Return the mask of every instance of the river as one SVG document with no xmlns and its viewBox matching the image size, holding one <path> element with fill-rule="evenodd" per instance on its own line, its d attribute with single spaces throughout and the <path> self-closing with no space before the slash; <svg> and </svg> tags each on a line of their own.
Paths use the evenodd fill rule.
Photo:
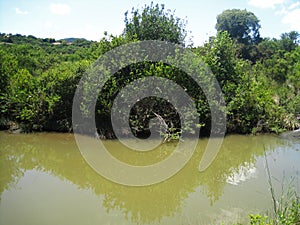
<svg viewBox="0 0 300 225">
<path fill-rule="evenodd" d="M 199 139 L 197 147 L 191 159 L 178 173 L 163 182 L 148 186 L 136 187 L 121 185 L 110 181 L 95 172 L 83 158 L 76 144 L 73 134 L 49 133 L 19 134 L 9 134 L 5 132 L 0 132 L 0 225 L 45 225 L 62 224 L 66 225 L 99 224 L 219 224 L 230 224 L 238 222 L 247 223 L 249 213 L 273 213 L 272 201 L 266 168 L 267 161 L 272 178 L 272 184 L 278 196 L 289 188 L 294 187 L 298 194 L 300 193 L 300 140 L 281 138 L 275 135 L 246 136 L 242 135 L 230 135 L 226 137 L 216 158 L 206 170 L 201 172 L 198 169 L 208 138 Z M 105 140 L 104 144 L 112 155 L 118 159 L 125 162 L 138 165 L 147 165 L 163 160 L 171 153 L 177 143 L 167 143 L 162 145 L 154 151 L 142 152 L 131 151 L 125 148 L 120 142 L 113 140 Z"/>
</svg>

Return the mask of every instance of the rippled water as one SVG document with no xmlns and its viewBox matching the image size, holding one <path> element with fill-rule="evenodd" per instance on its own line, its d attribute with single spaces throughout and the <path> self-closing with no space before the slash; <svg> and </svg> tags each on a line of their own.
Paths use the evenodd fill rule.
<svg viewBox="0 0 300 225">
<path fill-rule="evenodd" d="M 163 182 L 154 185 L 143 187 L 132 187 L 116 184 L 100 176 L 83 159 L 78 149 L 72 134 L 45 133 L 29 134 L 9 134 L 5 132 L 0 132 L 0 224 L 4 225 L 77 224 L 218 224 L 222 221 L 226 224 L 247 221 L 248 213 L 267 212 L 272 212 L 272 202 L 265 165 L 264 149 L 265 149 L 275 191 L 279 196 L 282 184 L 286 190 L 288 182 L 295 186 L 296 190 L 300 194 L 300 141 L 295 139 L 285 139 L 272 135 L 251 136 L 231 135 L 225 138 L 219 153 L 209 168 L 203 172 L 199 172 L 198 167 L 208 139 L 200 139 L 196 150 L 188 164 L 174 176 Z M 154 151 L 144 152 L 138 152 L 127 149 L 118 141 L 104 141 L 105 145 L 113 156 L 122 161 L 135 165 L 146 165 L 161 161 L 170 155 L 176 143 L 168 143 L 162 145 Z"/>
</svg>

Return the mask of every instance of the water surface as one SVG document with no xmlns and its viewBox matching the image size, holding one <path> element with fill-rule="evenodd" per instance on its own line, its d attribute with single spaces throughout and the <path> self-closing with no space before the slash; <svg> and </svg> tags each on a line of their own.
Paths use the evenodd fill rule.
<svg viewBox="0 0 300 225">
<path fill-rule="evenodd" d="M 209 168 L 203 172 L 199 172 L 198 167 L 208 139 L 200 139 L 196 150 L 193 156 L 186 166 L 176 175 L 161 183 L 144 187 L 132 187 L 116 184 L 100 176 L 84 161 L 77 147 L 72 134 L 45 133 L 29 134 L 9 134 L 5 132 L 0 132 L 0 224 L 4 225 L 77 224 L 219 224 L 231 224 L 235 222 L 246 222 L 248 213 L 272 213 L 272 202 L 265 165 L 265 151 L 276 193 L 281 195 L 281 186 L 290 183 L 295 186 L 296 190 L 300 193 L 299 183 L 300 157 L 300 141 L 295 139 L 285 139 L 272 135 L 251 136 L 231 135 L 225 138 L 221 150 Z M 170 155 L 177 143 L 167 143 L 152 151 L 146 152 L 138 152 L 127 149 L 117 141 L 105 141 L 105 145 L 113 156 L 122 161 L 135 165 L 146 165 L 161 161 Z"/>
</svg>

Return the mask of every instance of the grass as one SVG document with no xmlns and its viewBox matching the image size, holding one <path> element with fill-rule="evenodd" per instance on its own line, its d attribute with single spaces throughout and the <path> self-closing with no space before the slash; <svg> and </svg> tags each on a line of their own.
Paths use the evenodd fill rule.
<svg viewBox="0 0 300 225">
<path fill-rule="evenodd" d="M 251 225 L 300 225 L 300 199 L 296 192 L 294 186 L 293 188 L 293 184 L 294 178 L 288 184 L 286 188 L 284 184 L 285 177 L 284 175 L 281 184 L 281 193 L 279 198 L 276 198 L 275 191 L 273 186 L 271 174 L 270 172 L 266 155 L 266 151 L 265 153 L 266 170 L 268 177 L 268 182 L 270 187 L 270 191 L 273 203 L 273 215 L 269 216 L 267 215 L 255 214 L 257 215 L 251 214 L 249 216 L 249 221 Z"/>
<path fill-rule="evenodd" d="M 252 225 L 300 225 L 300 198 L 295 190 L 295 187 L 293 186 L 294 180 L 293 178 L 285 187 L 285 176 L 283 176 L 283 180 L 281 182 L 281 190 L 280 197 L 276 197 L 275 190 L 273 184 L 271 175 L 265 151 L 265 156 L 266 170 L 268 177 L 268 181 L 270 188 L 270 192 L 273 204 L 273 212 L 270 214 L 249 214 L 249 224 Z M 238 225 L 243 225 L 241 224 L 235 224 Z M 273 179 L 278 180 L 273 177 Z"/>
<path fill-rule="evenodd" d="M 279 202 L 278 207 L 279 207 L 276 213 L 272 218 L 272 216 L 257 214 L 256 215 L 252 214 L 249 215 L 249 221 L 251 225 L 300 225 L 300 206 L 299 197 L 294 195 L 288 197 L 286 200 L 282 201 L 282 206 Z"/>
</svg>

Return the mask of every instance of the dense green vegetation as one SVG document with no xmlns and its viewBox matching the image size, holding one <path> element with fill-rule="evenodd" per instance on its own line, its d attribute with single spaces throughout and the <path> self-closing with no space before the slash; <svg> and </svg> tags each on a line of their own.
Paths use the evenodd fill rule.
<svg viewBox="0 0 300 225">
<path fill-rule="evenodd" d="M 104 37 L 98 42 L 81 39 L 73 39 L 70 43 L 67 39 L 58 41 L 51 38 L 42 39 L 31 36 L 25 36 L 0 33 L 0 122 L 1 128 L 18 127 L 18 123 L 24 131 L 40 131 L 44 130 L 65 131 L 72 131 L 72 125 L 71 121 L 73 97 L 78 83 L 85 71 L 97 58 L 115 47 L 128 43 L 143 40 L 162 40 L 186 46 L 186 22 L 176 17 L 172 11 L 165 10 L 164 6 L 151 4 L 140 10 L 134 8 L 131 13 L 126 12 L 124 32 L 118 36 L 114 36 L 104 33 Z M 216 26 L 218 33 L 202 46 L 196 47 L 187 46 L 209 66 L 216 77 L 223 91 L 227 107 L 227 133 L 238 133 L 279 132 L 300 127 L 299 121 L 300 103 L 300 57 L 299 34 L 294 31 L 283 34 L 280 39 L 270 38 L 261 38 L 259 34 L 259 21 L 254 14 L 245 10 L 227 10 L 217 16 L 218 20 Z M 196 103 L 202 129 L 200 134 L 209 135 L 210 123 L 210 111 L 206 100 L 200 88 L 193 83 L 184 72 L 159 62 L 145 62 L 126 67 L 113 76 L 106 84 L 98 99 L 96 111 L 96 120 L 99 131 L 106 137 L 114 137 L 110 120 L 110 110 L 114 98 L 121 88 L 137 78 L 145 76 L 162 76 L 174 80 L 180 85 L 186 88 L 188 93 Z M 138 136 L 147 136 L 149 118 L 155 117 L 155 113 L 163 115 L 168 124 L 176 125 L 171 132 L 180 133 L 180 123 L 178 123 L 178 116 L 167 102 L 160 100 L 155 103 L 149 99 L 144 99 L 133 109 L 131 117 L 131 126 L 137 128 L 132 131 Z M 143 109 L 139 106 L 148 106 L 152 103 L 153 108 Z"/>
<path fill-rule="evenodd" d="M 299 197 L 295 194 L 290 195 L 292 196 L 283 196 L 280 198 L 286 198 L 278 210 L 275 214 L 271 216 L 258 214 L 250 214 L 249 217 L 249 221 L 251 225 L 295 225 L 300 223 L 300 206 Z"/>
</svg>

